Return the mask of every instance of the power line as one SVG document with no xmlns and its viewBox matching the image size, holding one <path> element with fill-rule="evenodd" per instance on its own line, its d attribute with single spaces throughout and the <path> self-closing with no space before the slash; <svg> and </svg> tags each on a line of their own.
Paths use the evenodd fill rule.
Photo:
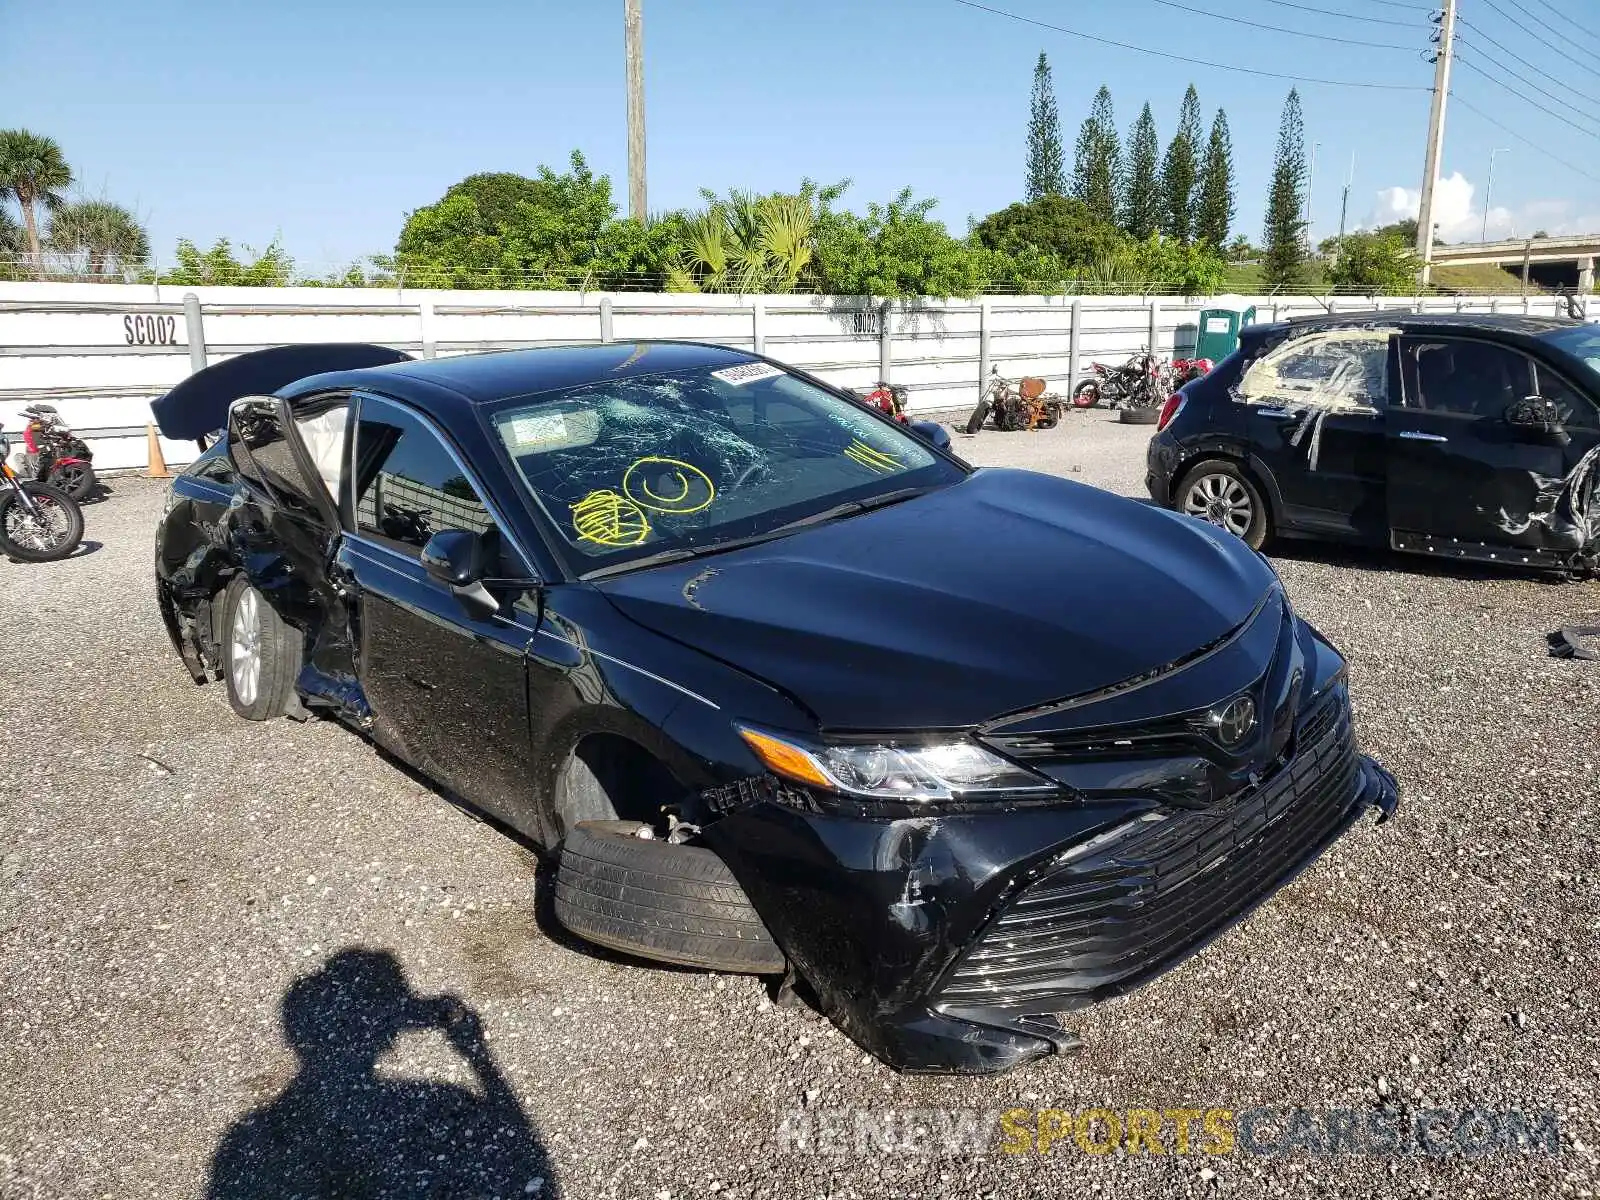
<svg viewBox="0 0 1600 1200">
<path fill-rule="evenodd" d="M 1398 84 L 1326 79 L 1268 71 L 1256 68 L 1220 63 L 1131 44 L 1081 32 L 978 3 L 973 0 L 952 0 L 952 2 L 969 8 L 1088 41 L 1179 62 L 1191 67 L 1209 68 L 1300 83 L 1391 91 L 1426 91 L 1432 90 L 1420 85 Z"/>
<path fill-rule="evenodd" d="M 1596 182 L 1600 182 L 1600 177 L 1589 172 L 1564 159 L 1526 137 L 1470 103 L 1452 90 L 1449 95 L 1459 104 L 1520 142 L 1574 172 Z"/>
<path fill-rule="evenodd" d="M 1410 28 L 1416 28 L 1416 21 L 1405 21 L 1387 18 L 1373 17 L 1331 11 L 1326 8 L 1321 8 L 1290 2 L 1290 0 L 1268 0 L 1266 1 L 1287 8 L 1314 13 L 1319 15 L 1372 23 Z"/>
<path fill-rule="evenodd" d="M 1552 42 L 1530 29 L 1497 5 L 1493 0 L 1482 0 L 1488 7 L 1499 14 L 1510 23 L 1526 35 L 1546 47 L 1565 57 L 1569 57 L 1569 49 Z M 1594 74 L 1600 74 L 1591 67 L 1585 69 Z"/>
<path fill-rule="evenodd" d="M 1283 34 L 1317 40 L 1363 47 L 1412 52 L 1416 47 L 1368 41 L 1308 32 L 1275 25 L 1256 22 L 1230 15 L 1225 18 L 1220 14 L 1197 8 L 1171 0 L 1151 0 L 1151 2 L 1175 9 L 1215 19 L 1226 19 L 1230 25 L 1242 25 Z"/>
<path fill-rule="evenodd" d="M 1457 62 L 1485 78 L 1526 103 L 1557 119 L 1577 132 L 1600 140 L 1600 130 L 1592 130 L 1579 125 L 1569 116 L 1549 107 L 1519 91 L 1490 74 L 1473 59 L 1466 59 L 1457 54 Z M 1512 73 L 1514 77 L 1560 102 L 1560 98 L 1551 95 L 1522 77 Z M 1508 70 L 1497 66 L 1497 70 Z"/>
<path fill-rule="evenodd" d="M 1550 5 L 1544 0 L 1539 0 L 1543 7 L 1549 8 L 1564 20 L 1585 35 L 1593 39 L 1600 40 L 1594 33 Z M 1522 10 L 1527 17 L 1559 37 L 1569 37 L 1570 35 L 1555 29 L 1540 17 L 1525 8 Z"/>
<path fill-rule="evenodd" d="M 1472 29 L 1475 35 L 1530 69 L 1543 74 L 1552 82 L 1568 90 L 1572 95 L 1595 104 L 1600 104 L 1600 100 L 1586 94 L 1569 84 L 1550 75 L 1540 66 L 1519 55 L 1486 33 L 1479 27 L 1464 18 L 1460 18 L 1462 24 Z"/>
</svg>

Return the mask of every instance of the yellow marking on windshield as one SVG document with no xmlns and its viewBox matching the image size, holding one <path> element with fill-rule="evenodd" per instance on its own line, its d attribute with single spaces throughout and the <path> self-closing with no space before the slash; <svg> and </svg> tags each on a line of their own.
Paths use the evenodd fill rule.
<svg viewBox="0 0 1600 1200">
<path fill-rule="evenodd" d="M 661 514 L 686 515 L 701 511 L 710 506 L 716 497 L 716 489 L 709 476 L 700 468 L 678 459 L 647 455 L 638 459 L 629 466 L 622 479 L 622 489 L 625 496 L 641 508 Z"/>
<path fill-rule="evenodd" d="M 886 473 L 903 465 L 897 458 L 857 440 L 851 443 L 843 452 L 845 456 L 860 464 L 881 473 Z"/>
<path fill-rule="evenodd" d="M 572 508 L 574 529 L 578 538 L 609 547 L 627 547 L 641 544 L 651 532 L 648 520 L 643 510 L 631 500 L 611 490 L 592 491 Z"/>
</svg>

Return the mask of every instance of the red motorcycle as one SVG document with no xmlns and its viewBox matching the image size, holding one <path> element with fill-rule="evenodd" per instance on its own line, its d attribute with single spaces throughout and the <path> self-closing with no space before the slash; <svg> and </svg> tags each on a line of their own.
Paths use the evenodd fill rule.
<svg viewBox="0 0 1600 1200">
<path fill-rule="evenodd" d="M 859 390 L 854 391 L 864 404 L 878 409 L 899 422 L 909 424 L 910 419 L 906 411 L 908 396 L 908 390 L 901 386 L 879 382 L 874 389 L 864 394 Z"/>
<path fill-rule="evenodd" d="M 1174 359 L 1171 366 L 1175 386 L 1180 386 L 1208 374 L 1214 368 L 1214 363 L 1208 358 L 1194 358 L 1192 359 Z"/>
<path fill-rule="evenodd" d="M 44 403 L 34 403 L 23 409 L 21 414 L 27 422 L 23 428 L 24 451 L 23 468 L 26 477 L 60 488 L 75 501 L 85 500 L 95 490 L 96 478 L 92 464 L 92 453 L 85 442 L 64 423 L 55 407 Z"/>
</svg>

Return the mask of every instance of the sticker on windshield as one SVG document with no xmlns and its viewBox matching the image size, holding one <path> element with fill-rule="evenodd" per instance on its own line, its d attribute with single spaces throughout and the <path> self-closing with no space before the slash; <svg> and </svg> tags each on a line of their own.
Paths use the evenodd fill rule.
<svg viewBox="0 0 1600 1200">
<path fill-rule="evenodd" d="M 711 372 L 712 376 L 731 386 L 741 386 L 761 380 L 785 374 L 782 370 L 769 364 L 760 362 L 749 362 Z"/>
<path fill-rule="evenodd" d="M 515 416 L 507 422 L 509 448 L 515 454 L 537 453 L 586 445 L 595 441 L 599 427 L 598 415 L 592 412 L 577 411 L 573 412 L 555 411 Z"/>
</svg>

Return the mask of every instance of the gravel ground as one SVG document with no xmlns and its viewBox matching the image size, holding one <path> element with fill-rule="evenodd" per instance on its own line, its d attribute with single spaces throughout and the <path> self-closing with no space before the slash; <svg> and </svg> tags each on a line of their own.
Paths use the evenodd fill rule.
<svg viewBox="0 0 1600 1200">
<path fill-rule="evenodd" d="M 330 1145 L 357 1146 L 369 1172 L 346 1175 L 336 1194 L 361 1195 L 374 1177 L 401 1195 L 847 1197 L 1138 1195 L 1591 1195 L 1595 1188 L 1600 1045 L 1594 1014 L 1600 890 L 1595 846 L 1600 666 L 1546 658 L 1543 635 L 1561 623 L 1600 618 L 1597 587 L 1445 572 L 1390 556 L 1299 550 L 1276 560 L 1297 605 L 1349 655 L 1361 738 L 1400 777 L 1405 803 L 1388 826 L 1359 825 L 1294 885 L 1196 959 L 1131 996 L 1083 1014 L 1084 1053 L 987 1080 L 901 1077 L 865 1056 L 810 1010 L 772 1006 L 760 982 L 629 964 L 554 940 L 535 918 L 536 860 L 332 723 L 250 725 L 232 716 L 220 686 L 193 688 L 170 649 L 154 606 L 149 556 L 162 485 L 128 476 L 87 513 L 91 552 L 42 568 L 0 562 L 0 1013 L 0 1196 L 289 1196 Z M 1560 1153 L 1416 1156 L 1085 1153 L 1068 1139 L 1047 1155 L 965 1154 L 786 1140 L 785 1117 L 872 1109 L 880 1123 L 930 1110 L 1316 1107 L 1383 1111 L 1437 1107 L 1558 1112 Z M 1025 465 L 1139 495 L 1147 432 L 1090 413 L 1047 433 L 956 436 L 957 449 L 979 463 Z M 421 1003 L 450 992 L 465 1008 Z"/>
</svg>

